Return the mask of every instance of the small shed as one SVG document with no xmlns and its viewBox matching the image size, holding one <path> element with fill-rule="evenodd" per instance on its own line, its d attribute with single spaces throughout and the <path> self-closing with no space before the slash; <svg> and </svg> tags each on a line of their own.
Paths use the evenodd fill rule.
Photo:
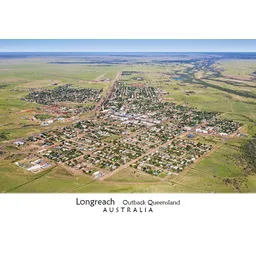
<svg viewBox="0 0 256 256">
<path fill-rule="evenodd" d="M 189 138 L 194 138 L 195 136 L 195 135 L 191 133 L 186 136 Z"/>
</svg>

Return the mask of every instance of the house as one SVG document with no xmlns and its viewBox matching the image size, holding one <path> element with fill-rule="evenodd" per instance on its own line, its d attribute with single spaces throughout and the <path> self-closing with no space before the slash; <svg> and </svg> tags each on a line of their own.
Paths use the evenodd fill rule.
<svg viewBox="0 0 256 256">
<path fill-rule="evenodd" d="M 14 145 L 19 146 L 21 146 L 25 144 L 25 143 L 26 142 L 22 141 L 18 140 L 20 141 L 16 141 L 15 140 Z"/>
<path fill-rule="evenodd" d="M 48 126 L 50 124 L 46 122 L 42 122 L 41 125 L 42 126 Z"/>
<path fill-rule="evenodd" d="M 183 128 L 185 131 L 190 131 L 192 128 L 188 126 L 187 126 Z"/>
<path fill-rule="evenodd" d="M 243 137 L 247 137 L 247 134 L 241 133 L 239 134 L 238 135 L 238 136 Z"/>
<path fill-rule="evenodd" d="M 96 179 L 102 177 L 103 176 L 102 172 L 98 171 L 96 171 L 96 172 L 92 174 L 92 177 Z"/>
</svg>

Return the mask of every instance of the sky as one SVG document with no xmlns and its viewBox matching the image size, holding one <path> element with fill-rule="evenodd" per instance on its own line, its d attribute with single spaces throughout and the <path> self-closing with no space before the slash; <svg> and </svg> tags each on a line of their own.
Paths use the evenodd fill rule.
<svg viewBox="0 0 256 256">
<path fill-rule="evenodd" d="M 206 40 L 198 39 L 0 39 L 0 52 L 256 52 L 256 39 L 204 39 Z"/>
</svg>

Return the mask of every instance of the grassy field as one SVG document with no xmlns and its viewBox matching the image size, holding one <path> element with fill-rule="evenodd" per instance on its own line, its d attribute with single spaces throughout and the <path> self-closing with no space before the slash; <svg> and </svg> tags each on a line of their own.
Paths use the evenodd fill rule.
<svg viewBox="0 0 256 256">
<path fill-rule="evenodd" d="M 132 182 L 136 183 L 153 182 L 160 182 L 160 179 L 151 175 L 147 175 L 146 173 L 141 172 L 137 172 L 135 169 L 131 168 L 125 168 L 127 169 L 122 169 L 121 171 L 110 177 L 106 179 L 106 181 L 113 182 Z"/>
<path fill-rule="evenodd" d="M 249 78 L 252 72 L 255 72 L 256 68 L 256 64 L 255 60 L 236 60 L 232 59 L 230 60 L 223 60 L 219 61 L 220 65 L 220 67 L 224 69 L 223 73 L 224 75 L 237 76 L 243 78 Z"/>
</svg>

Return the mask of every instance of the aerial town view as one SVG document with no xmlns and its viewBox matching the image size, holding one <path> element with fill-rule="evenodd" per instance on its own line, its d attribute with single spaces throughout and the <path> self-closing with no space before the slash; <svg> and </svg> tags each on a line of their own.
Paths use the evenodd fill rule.
<svg viewBox="0 0 256 256">
<path fill-rule="evenodd" d="M 0 193 L 32 192 L 39 193 L 48 192 L 69 193 L 73 192 L 100 193 L 242 193 L 256 192 L 256 53 L 246 52 L 81 52 L 6 52 L 0 52 Z"/>
</svg>

